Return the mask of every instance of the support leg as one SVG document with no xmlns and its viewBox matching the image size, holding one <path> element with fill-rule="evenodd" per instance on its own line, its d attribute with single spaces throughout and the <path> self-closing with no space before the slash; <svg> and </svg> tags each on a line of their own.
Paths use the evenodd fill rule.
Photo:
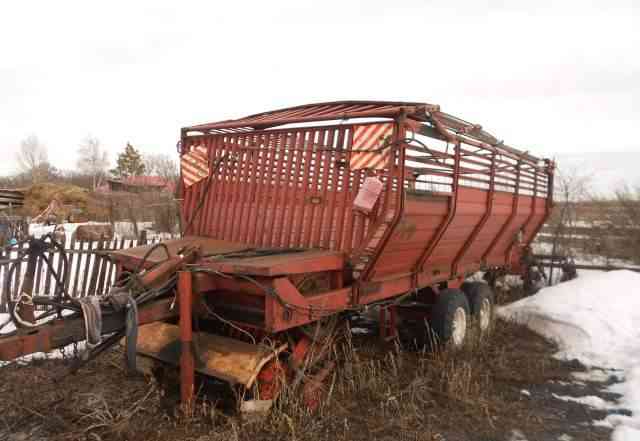
<svg viewBox="0 0 640 441">
<path fill-rule="evenodd" d="M 386 310 L 384 307 L 380 307 L 379 312 L 379 337 L 382 341 L 386 340 L 387 332 L 386 314 Z"/>
<path fill-rule="evenodd" d="M 387 307 L 381 307 L 379 313 L 379 336 L 382 341 L 389 341 L 395 339 L 397 336 L 397 310 L 396 306 L 391 306 Z M 388 313 L 388 319 L 387 316 L 387 311 Z"/>
<path fill-rule="evenodd" d="M 178 283 L 179 305 L 180 314 L 179 319 L 181 348 L 180 365 L 180 378 L 181 400 L 183 405 L 188 405 L 192 402 L 194 393 L 194 385 L 195 369 L 194 356 L 192 346 L 193 335 L 192 326 L 192 273 L 187 271 L 180 271 L 178 277 Z"/>
<path fill-rule="evenodd" d="M 394 339 L 398 336 L 397 325 L 397 307 L 395 306 L 390 306 L 389 309 L 390 322 L 389 325 L 390 328 L 389 333 L 389 339 Z"/>
</svg>

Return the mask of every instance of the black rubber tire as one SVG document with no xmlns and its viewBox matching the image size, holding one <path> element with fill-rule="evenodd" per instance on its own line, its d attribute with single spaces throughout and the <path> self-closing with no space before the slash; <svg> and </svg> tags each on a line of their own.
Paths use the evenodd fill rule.
<svg viewBox="0 0 640 441">
<path fill-rule="evenodd" d="M 474 281 L 472 282 L 464 282 L 461 287 L 461 289 L 466 295 L 470 308 L 471 315 L 475 320 L 476 324 L 481 332 L 485 332 L 487 329 L 482 329 L 479 318 L 479 313 L 483 303 L 485 300 L 489 300 L 491 307 L 491 317 L 489 324 L 493 316 L 493 312 L 495 301 L 494 293 L 487 283 L 479 281 Z"/>
<path fill-rule="evenodd" d="M 454 329 L 454 314 L 459 308 L 463 308 L 466 314 L 466 322 L 469 323 L 470 313 L 470 306 L 464 292 L 458 289 L 443 289 L 437 296 L 436 302 L 432 307 L 430 325 L 440 345 L 448 345 L 453 344 L 452 340 Z M 462 342 L 455 346 L 462 346 Z"/>
</svg>

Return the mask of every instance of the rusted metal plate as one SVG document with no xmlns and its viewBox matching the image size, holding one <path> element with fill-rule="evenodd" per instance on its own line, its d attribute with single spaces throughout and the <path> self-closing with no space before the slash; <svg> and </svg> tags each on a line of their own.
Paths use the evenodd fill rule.
<svg viewBox="0 0 640 441">
<path fill-rule="evenodd" d="M 195 368 L 197 372 L 250 388 L 264 365 L 275 357 L 286 348 L 286 344 L 272 348 L 259 344 L 255 345 L 231 338 L 201 332 L 193 334 L 193 346 L 195 354 Z M 178 326 L 161 322 L 140 326 L 138 337 L 138 353 L 178 366 L 180 357 L 180 331 Z"/>
<path fill-rule="evenodd" d="M 251 257 L 242 257 L 214 259 L 202 262 L 203 266 L 222 272 L 264 276 L 272 276 L 341 270 L 344 265 L 344 257 L 343 253 L 331 251 L 310 250 L 306 251 L 281 252 L 272 255 Z"/>
<path fill-rule="evenodd" d="M 203 256 L 236 252 L 248 249 L 247 245 L 232 242 L 224 240 L 219 240 L 208 237 L 194 236 L 187 236 L 181 239 L 170 240 L 163 242 L 168 248 L 171 256 L 175 256 L 180 250 L 186 247 L 199 247 Z M 109 255 L 117 261 L 122 262 L 125 266 L 136 265 L 154 245 L 147 245 L 109 252 Z M 157 247 L 147 258 L 147 267 L 166 260 L 167 256 L 165 250 L 161 247 Z"/>
</svg>

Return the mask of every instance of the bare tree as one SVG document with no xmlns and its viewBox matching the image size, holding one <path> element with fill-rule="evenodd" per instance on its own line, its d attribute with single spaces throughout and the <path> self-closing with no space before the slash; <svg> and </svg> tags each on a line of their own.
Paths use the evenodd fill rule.
<svg viewBox="0 0 640 441">
<path fill-rule="evenodd" d="M 627 185 L 625 185 L 616 191 L 616 205 L 613 209 L 609 211 L 609 217 L 613 226 L 612 230 L 617 232 L 624 239 L 616 241 L 616 246 L 622 257 L 632 260 L 636 263 L 640 262 L 640 185 L 632 189 Z"/>
<path fill-rule="evenodd" d="M 164 154 L 144 154 L 143 159 L 146 170 L 152 175 L 159 176 L 163 178 L 167 184 L 173 184 L 173 189 L 174 195 L 177 187 L 179 176 L 179 170 L 177 162 L 171 156 Z M 173 233 L 179 221 L 178 216 L 178 208 L 172 196 L 166 196 L 160 196 L 160 200 L 154 201 L 152 209 L 154 218 L 154 227 L 159 231 Z"/>
<path fill-rule="evenodd" d="M 45 178 L 43 172 L 47 171 L 51 168 L 48 159 L 47 149 L 45 145 L 42 144 L 36 135 L 31 135 L 22 140 L 16 157 L 19 166 L 22 171 L 23 172 L 31 177 L 32 182 L 36 183 Z"/>
<path fill-rule="evenodd" d="M 151 175 L 159 176 L 168 181 L 173 181 L 177 180 L 179 173 L 177 162 L 168 155 L 164 154 L 144 154 L 143 159 L 146 172 Z"/>
<path fill-rule="evenodd" d="M 574 229 L 577 225 L 578 218 L 578 214 L 577 210 L 580 203 L 586 200 L 590 197 L 590 183 L 592 179 L 592 174 L 578 167 L 567 167 L 569 168 L 559 169 L 555 175 L 554 190 L 555 209 L 548 222 L 551 227 L 552 235 L 552 247 L 551 254 L 554 256 L 560 255 L 569 256 L 573 255 L 576 247 Z M 553 265 L 550 270 L 549 284 L 553 281 Z"/>
<path fill-rule="evenodd" d="M 95 190 L 100 184 L 106 173 L 108 165 L 108 156 L 107 151 L 102 149 L 100 141 L 96 137 L 88 136 L 80 143 L 77 151 L 78 155 L 77 165 L 80 170 L 92 177 L 92 189 Z"/>
</svg>

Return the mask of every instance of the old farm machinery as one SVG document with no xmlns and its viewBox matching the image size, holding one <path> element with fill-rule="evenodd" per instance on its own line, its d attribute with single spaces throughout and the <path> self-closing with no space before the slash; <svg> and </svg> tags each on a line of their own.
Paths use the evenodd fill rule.
<svg viewBox="0 0 640 441">
<path fill-rule="evenodd" d="M 183 238 L 151 247 L 140 247 L 111 253 L 121 275 L 109 296 L 80 303 L 61 292 L 53 307 L 75 311 L 44 324 L 20 325 L 11 336 L 0 339 L 0 359 L 6 360 L 37 351 L 46 351 L 77 340 L 90 339 L 89 357 L 126 335 L 141 358 L 179 367 L 182 401 L 192 401 L 198 379 L 206 375 L 234 384 L 250 402 L 270 403 L 286 385 L 299 387 L 309 407 L 317 404 L 324 380 L 333 368 L 330 351 L 342 318 L 375 306 L 380 312 L 380 333 L 387 338 L 395 335 L 397 317 L 425 324 L 442 343 L 461 344 L 473 316 L 483 331 L 489 326 L 493 299 L 491 287 L 499 275 L 507 273 L 526 275 L 524 264 L 530 243 L 546 219 L 552 206 L 553 163 L 509 146 L 477 126 L 440 111 L 439 106 L 422 103 L 349 101 L 294 107 L 221 122 L 183 128 L 178 148 L 181 156 Z M 24 311 L 27 304 L 42 300 L 28 294 L 17 297 L 14 310 Z M 485 282 L 466 282 L 467 276 L 483 270 Z"/>
</svg>

